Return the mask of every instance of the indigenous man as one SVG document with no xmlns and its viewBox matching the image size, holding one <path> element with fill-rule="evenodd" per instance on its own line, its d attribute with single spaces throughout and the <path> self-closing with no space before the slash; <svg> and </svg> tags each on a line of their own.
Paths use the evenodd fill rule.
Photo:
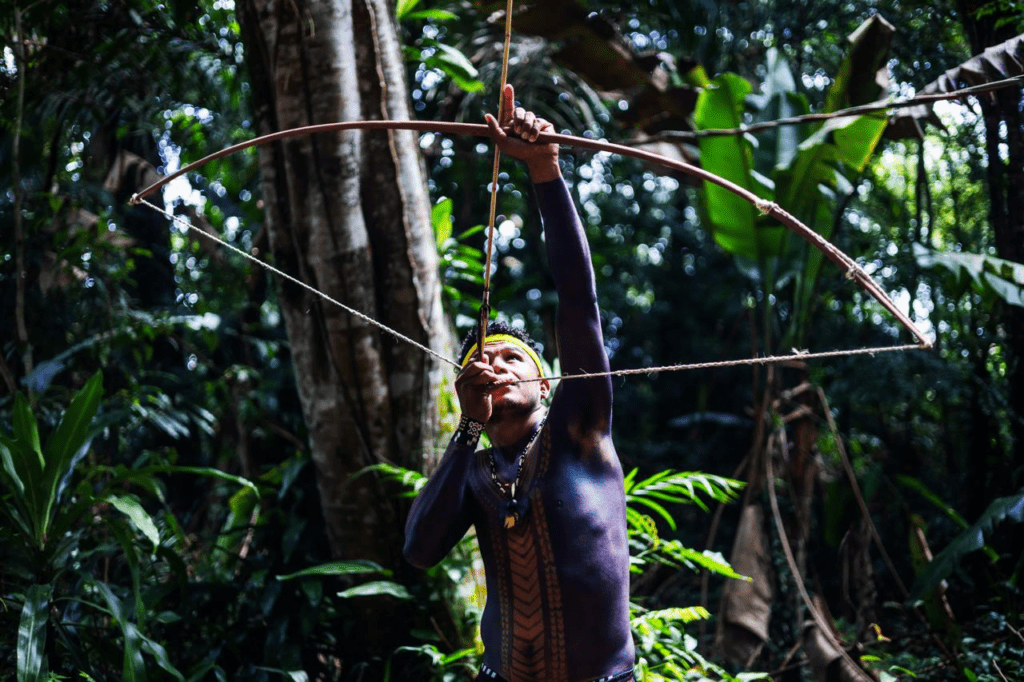
<svg viewBox="0 0 1024 682">
<path fill-rule="evenodd" d="M 405 557 L 414 565 L 427 568 L 439 562 L 473 525 L 476 530 L 485 567 L 488 596 L 481 625 L 485 661 L 477 680 L 565 682 L 632 680 L 634 652 L 629 623 L 629 565 L 622 470 L 611 439 L 612 385 L 609 377 L 562 380 L 547 411 L 542 402 L 551 390 L 547 381 L 515 383 L 543 376 L 533 341 L 521 331 L 494 322 L 488 329 L 479 361 L 475 331 L 466 339 L 462 351 L 463 368 L 455 384 L 462 411 L 461 422 L 439 466 L 412 506 L 406 529 Z M 586 237 L 559 170 L 557 145 L 535 144 L 538 135 L 554 127 L 521 107 L 513 110 L 514 92 L 506 85 L 504 112 L 511 112 L 503 128 L 488 114 L 487 121 L 501 152 L 526 162 L 542 212 L 549 263 L 559 298 L 557 321 L 558 351 L 565 374 L 608 371 L 596 296 L 594 276 Z M 476 452 L 480 432 L 487 433 L 493 447 Z"/>
</svg>

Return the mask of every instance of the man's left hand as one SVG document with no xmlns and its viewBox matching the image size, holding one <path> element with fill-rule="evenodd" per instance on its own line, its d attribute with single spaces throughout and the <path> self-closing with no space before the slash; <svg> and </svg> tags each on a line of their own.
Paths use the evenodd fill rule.
<svg viewBox="0 0 1024 682">
<path fill-rule="evenodd" d="M 524 161 L 527 165 L 532 180 L 538 183 L 556 179 L 561 177 L 558 161 L 559 148 L 557 144 L 535 143 L 541 133 L 554 132 L 554 125 L 521 107 L 514 107 L 514 88 L 510 85 L 505 85 L 501 110 L 502 124 L 489 114 L 484 115 L 493 139 L 502 153 Z"/>
</svg>

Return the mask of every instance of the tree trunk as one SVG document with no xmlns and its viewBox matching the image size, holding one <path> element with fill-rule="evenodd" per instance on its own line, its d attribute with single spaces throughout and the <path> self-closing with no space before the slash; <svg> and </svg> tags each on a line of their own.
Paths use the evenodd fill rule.
<svg viewBox="0 0 1024 682">
<path fill-rule="evenodd" d="M 979 98 L 986 128 L 987 175 L 990 204 L 989 215 L 998 257 L 1024 264 L 1024 213 L 1019 209 L 1024 203 L 1024 117 L 1022 113 L 1023 89 L 1017 86 L 1000 90 L 989 97 Z M 1019 471 L 1024 464 L 1024 309 L 1013 306 L 1004 306 L 1005 345 L 1008 371 L 1009 403 L 1014 416 L 1012 427 L 1014 438 L 1013 458 L 1006 470 L 1012 472 Z M 988 4 L 974 0 L 962 0 L 959 4 L 962 21 L 974 54 L 981 54 L 986 48 L 1012 38 L 1016 34 L 1014 16 L 1001 11 L 978 17 L 977 11 Z M 989 495 L 1006 494 L 1019 488 L 1021 481 L 1013 476 L 997 476 L 999 490 L 988 490 Z M 1000 26 L 1000 20 L 1009 19 L 1009 23 Z"/>
<path fill-rule="evenodd" d="M 350 132 L 288 139 L 259 149 L 267 225 L 274 264 L 315 288 L 444 355 L 450 344 L 440 306 L 440 285 L 423 167 L 416 138 L 409 132 L 382 133 Z M 421 470 L 433 449 L 437 420 L 435 401 L 444 368 L 422 351 L 381 334 L 376 328 L 294 285 L 281 284 L 280 303 L 293 356 L 295 377 L 310 441 L 331 551 L 336 558 L 369 559 L 391 568 L 400 568 L 404 516 L 393 496 L 385 494 L 372 476 L 349 477 L 365 466 L 385 461 Z M 409 119 L 408 97 L 392 8 L 382 0 L 333 0 L 324 2 L 245 0 L 238 8 L 260 134 L 311 124 L 376 118 Z M 386 650 L 401 633 L 376 632 L 372 622 L 358 629 L 370 654 Z M 394 601 L 385 599 L 365 614 L 383 627 L 396 616 Z"/>
</svg>

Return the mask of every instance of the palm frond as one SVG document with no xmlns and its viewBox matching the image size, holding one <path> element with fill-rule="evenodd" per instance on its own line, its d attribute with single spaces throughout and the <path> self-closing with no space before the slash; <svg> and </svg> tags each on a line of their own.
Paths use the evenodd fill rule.
<svg viewBox="0 0 1024 682">
<path fill-rule="evenodd" d="M 635 481 L 636 473 L 635 468 L 625 479 L 625 488 L 627 504 L 634 503 L 644 504 L 663 515 L 668 513 L 653 500 L 677 504 L 694 504 L 707 511 L 708 507 L 700 495 L 705 495 L 712 500 L 723 503 L 734 501 L 745 484 L 736 480 L 707 474 L 700 472 L 677 472 L 669 469 L 657 473 L 639 482 Z M 670 522 L 670 526 L 674 529 L 674 522 Z"/>
<path fill-rule="evenodd" d="M 382 481 L 389 481 L 401 484 L 407 490 L 400 496 L 405 497 L 415 497 L 427 483 L 428 477 L 419 472 L 399 466 L 387 463 L 382 463 L 365 467 L 352 475 L 352 480 L 367 473 L 378 473 Z"/>
<path fill-rule="evenodd" d="M 675 607 L 646 612 L 632 619 L 631 624 L 634 628 L 638 628 L 652 625 L 654 621 L 667 622 L 680 622 L 686 624 L 697 621 L 710 619 L 711 615 L 707 609 L 701 606 L 691 606 L 689 607 Z"/>
</svg>

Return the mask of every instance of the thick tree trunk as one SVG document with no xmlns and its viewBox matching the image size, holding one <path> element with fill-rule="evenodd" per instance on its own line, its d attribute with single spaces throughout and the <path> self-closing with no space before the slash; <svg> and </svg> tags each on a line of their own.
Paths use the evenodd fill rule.
<svg viewBox="0 0 1024 682">
<path fill-rule="evenodd" d="M 998 257 L 1024 264 L 1024 213 L 1019 209 L 1024 203 L 1024 115 L 1022 111 L 1024 92 L 1019 86 L 998 91 L 991 97 L 979 98 L 986 126 L 987 175 L 990 203 L 989 215 Z M 1015 416 L 1012 426 L 1014 437 L 1014 453 L 1007 469 L 1012 472 L 1024 467 L 1024 309 L 1006 305 L 1004 315 L 1005 344 L 1008 368 L 1009 404 Z M 976 0 L 963 0 L 959 3 L 961 17 L 974 54 L 981 54 L 986 48 L 1012 38 L 1015 34 L 1013 17 L 999 12 L 978 16 L 978 9 L 987 4 Z M 988 491 L 989 495 L 1011 493 L 1019 487 L 1021 481 L 1011 476 L 996 476 L 1001 489 Z M 1009 23 L 999 26 L 1002 19 L 1012 19 Z"/>
<path fill-rule="evenodd" d="M 990 214 L 998 257 L 1024 264 L 1024 213 L 1019 209 L 1024 203 L 1024 117 L 1020 111 L 1024 93 L 1019 86 L 999 92 L 993 101 L 983 100 L 986 128 L 986 145 L 989 157 L 988 170 L 991 205 Z M 1015 445 L 1012 469 L 1018 472 L 1024 464 L 1024 308 L 1006 305 L 1004 311 L 1008 366 L 1009 403 L 1016 417 L 1013 427 Z M 1017 481 L 1009 481 L 1005 491 L 1012 492 L 1021 483 Z"/>
<path fill-rule="evenodd" d="M 310 285 L 431 348 L 442 351 L 449 345 L 440 307 L 440 286 L 422 163 L 416 138 L 410 133 L 354 132 L 293 139 L 260 148 L 263 196 L 274 263 Z M 294 285 L 283 284 L 280 302 L 292 351 L 295 375 L 309 436 L 332 554 L 338 558 L 369 559 L 394 568 L 401 565 L 402 513 L 370 475 L 350 480 L 352 473 L 383 460 L 419 469 L 432 449 L 437 419 L 435 401 L 443 370 L 438 362 L 415 348 L 382 335 L 377 329 Z M 238 4 L 260 133 L 340 120 L 409 119 L 407 92 L 392 8 L 381 0 L 334 0 L 322 2 L 247 0 Z M 384 620 L 390 601 L 373 608 Z"/>
</svg>

